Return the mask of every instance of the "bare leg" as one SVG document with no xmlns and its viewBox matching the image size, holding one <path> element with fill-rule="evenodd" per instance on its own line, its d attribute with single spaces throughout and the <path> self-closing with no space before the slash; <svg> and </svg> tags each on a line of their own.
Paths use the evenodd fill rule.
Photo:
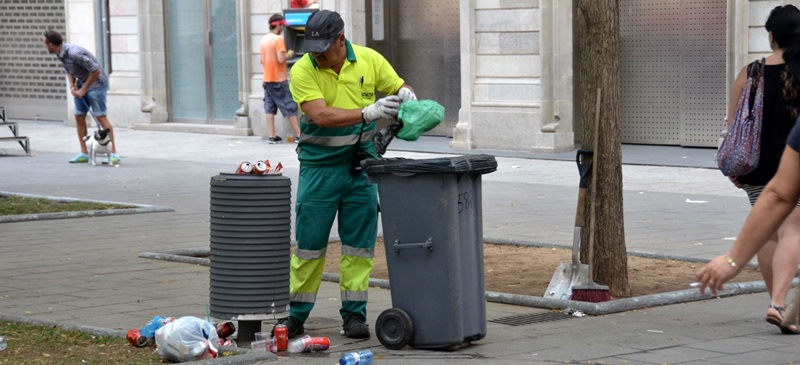
<svg viewBox="0 0 800 365">
<path fill-rule="evenodd" d="M 276 136 L 275 129 L 275 125 L 274 114 L 267 114 L 265 115 L 266 119 L 266 122 L 268 130 L 269 137 L 274 137 Z"/>
<path fill-rule="evenodd" d="M 795 208 L 778 229 L 778 243 L 774 253 L 772 262 L 773 282 L 773 290 L 771 294 L 772 304 L 784 306 L 786 302 L 786 297 L 791 285 L 791 282 L 797 271 L 798 261 L 800 257 L 800 208 Z"/>
<path fill-rule="evenodd" d="M 109 131 L 109 137 L 112 143 L 112 153 L 116 154 L 117 150 L 116 149 L 117 145 L 115 140 L 113 127 L 110 122 L 106 116 L 101 116 L 96 118 L 98 121 L 104 129 L 108 129 Z"/>
<path fill-rule="evenodd" d="M 772 255 L 768 265 L 762 268 L 762 274 L 769 290 L 771 305 L 779 307 L 785 307 L 787 294 L 791 286 L 791 282 L 797 271 L 798 261 L 800 258 L 800 208 L 795 208 L 778 229 L 777 234 L 777 244 L 772 245 Z M 773 308 L 769 308 L 767 314 L 780 317 L 784 315 Z M 761 267 L 761 251 L 759 251 L 759 264 Z M 766 281 L 768 276 L 770 279 L 769 283 Z M 797 327 L 791 326 L 792 331 Z M 767 251 L 763 255 L 768 255 Z M 768 271 L 771 275 L 766 275 Z"/>
<path fill-rule="evenodd" d="M 76 123 L 76 128 L 80 146 L 81 152 L 88 155 L 88 151 L 85 144 L 84 137 L 88 134 L 86 123 L 86 115 L 75 115 Z"/>
<path fill-rule="evenodd" d="M 289 116 L 289 120 L 292 127 L 295 133 L 296 138 L 299 138 L 301 133 L 298 120 L 298 116 L 296 114 L 294 115 Z"/>
<path fill-rule="evenodd" d="M 773 278 L 774 272 L 773 265 L 773 261 L 778 243 L 777 235 L 773 235 L 767 243 L 757 252 L 758 264 L 768 292 L 771 299 L 773 295 Z"/>
</svg>

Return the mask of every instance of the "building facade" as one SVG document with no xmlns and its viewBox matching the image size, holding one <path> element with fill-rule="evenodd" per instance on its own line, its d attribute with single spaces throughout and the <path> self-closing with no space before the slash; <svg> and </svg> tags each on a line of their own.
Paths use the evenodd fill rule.
<svg viewBox="0 0 800 365">
<path fill-rule="evenodd" d="M 11 119 L 70 120 L 72 105 L 58 61 L 41 46 L 41 34 L 48 29 L 62 30 L 68 42 L 80 44 L 99 56 L 110 76 L 109 119 L 118 127 L 243 135 L 265 135 L 258 42 L 268 30 L 267 18 L 289 7 L 289 0 L 1 0 L 0 5 L 0 81 L 0 105 L 7 106 Z M 451 148 L 501 149 L 558 153 L 576 148 L 579 128 L 574 90 L 581 85 L 574 66 L 578 56 L 574 50 L 574 3 L 561 0 L 403 0 L 319 0 L 321 8 L 341 12 L 346 24 L 345 33 L 355 43 L 373 46 L 386 54 L 422 98 L 435 99 L 447 107 L 446 122 L 431 133 L 448 137 Z M 620 0 L 620 24 L 622 89 L 621 104 L 623 143 L 714 147 L 725 123 L 728 88 L 740 68 L 770 51 L 764 23 L 771 8 L 784 4 L 800 5 L 800 1 L 746 0 Z M 281 134 L 291 132 L 287 122 L 278 116 L 277 130 Z M 382 49 L 384 43 L 400 45 Z"/>
</svg>

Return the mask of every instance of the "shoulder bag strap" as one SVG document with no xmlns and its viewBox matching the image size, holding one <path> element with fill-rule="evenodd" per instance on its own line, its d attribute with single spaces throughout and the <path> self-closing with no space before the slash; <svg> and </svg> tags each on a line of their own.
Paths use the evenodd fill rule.
<svg viewBox="0 0 800 365">
<path fill-rule="evenodd" d="M 762 58 L 759 65 L 759 60 L 755 61 L 749 65 L 748 78 L 752 78 L 751 86 L 748 103 L 750 110 L 749 115 L 754 115 L 755 101 L 754 101 L 758 87 L 764 82 L 765 78 L 765 58 Z"/>
</svg>

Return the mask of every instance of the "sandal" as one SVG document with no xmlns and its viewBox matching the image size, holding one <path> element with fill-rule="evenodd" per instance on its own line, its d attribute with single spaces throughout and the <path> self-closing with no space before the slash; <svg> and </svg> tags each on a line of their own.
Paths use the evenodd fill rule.
<svg viewBox="0 0 800 365">
<path fill-rule="evenodd" d="M 783 318 L 783 314 L 785 310 L 785 306 L 779 306 L 770 304 L 769 309 L 775 309 L 779 316 L 772 315 L 769 311 L 765 319 L 767 322 L 778 327 L 783 334 L 787 334 L 796 335 L 800 333 L 796 325 L 792 325 L 794 328 L 782 325 Z"/>
</svg>

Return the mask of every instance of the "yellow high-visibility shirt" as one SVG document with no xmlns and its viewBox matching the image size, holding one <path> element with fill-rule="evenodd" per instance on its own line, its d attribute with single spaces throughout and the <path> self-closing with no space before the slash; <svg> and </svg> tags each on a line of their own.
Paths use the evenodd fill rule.
<svg viewBox="0 0 800 365">
<path fill-rule="evenodd" d="M 329 69 L 319 69 L 310 54 L 301 58 L 291 67 L 290 88 L 293 98 L 301 108 L 303 103 L 323 98 L 327 106 L 343 109 L 361 109 L 375 102 L 377 91 L 387 95 L 396 93 L 405 82 L 382 55 L 369 48 L 352 44 L 346 39 L 346 58 L 339 74 Z M 298 158 L 302 162 L 314 165 L 326 165 L 343 162 L 350 158 L 354 149 L 352 144 L 343 144 L 335 142 L 345 139 L 332 137 L 356 136 L 363 130 L 365 136 L 375 130 L 375 122 L 363 126 L 359 124 L 342 128 L 321 128 L 306 117 L 301 119 L 301 131 L 304 139 L 298 147 Z M 362 137 L 361 144 L 362 149 L 372 156 L 377 157 L 371 139 Z M 352 139 L 353 144 L 358 139 Z"/>
</svg>

